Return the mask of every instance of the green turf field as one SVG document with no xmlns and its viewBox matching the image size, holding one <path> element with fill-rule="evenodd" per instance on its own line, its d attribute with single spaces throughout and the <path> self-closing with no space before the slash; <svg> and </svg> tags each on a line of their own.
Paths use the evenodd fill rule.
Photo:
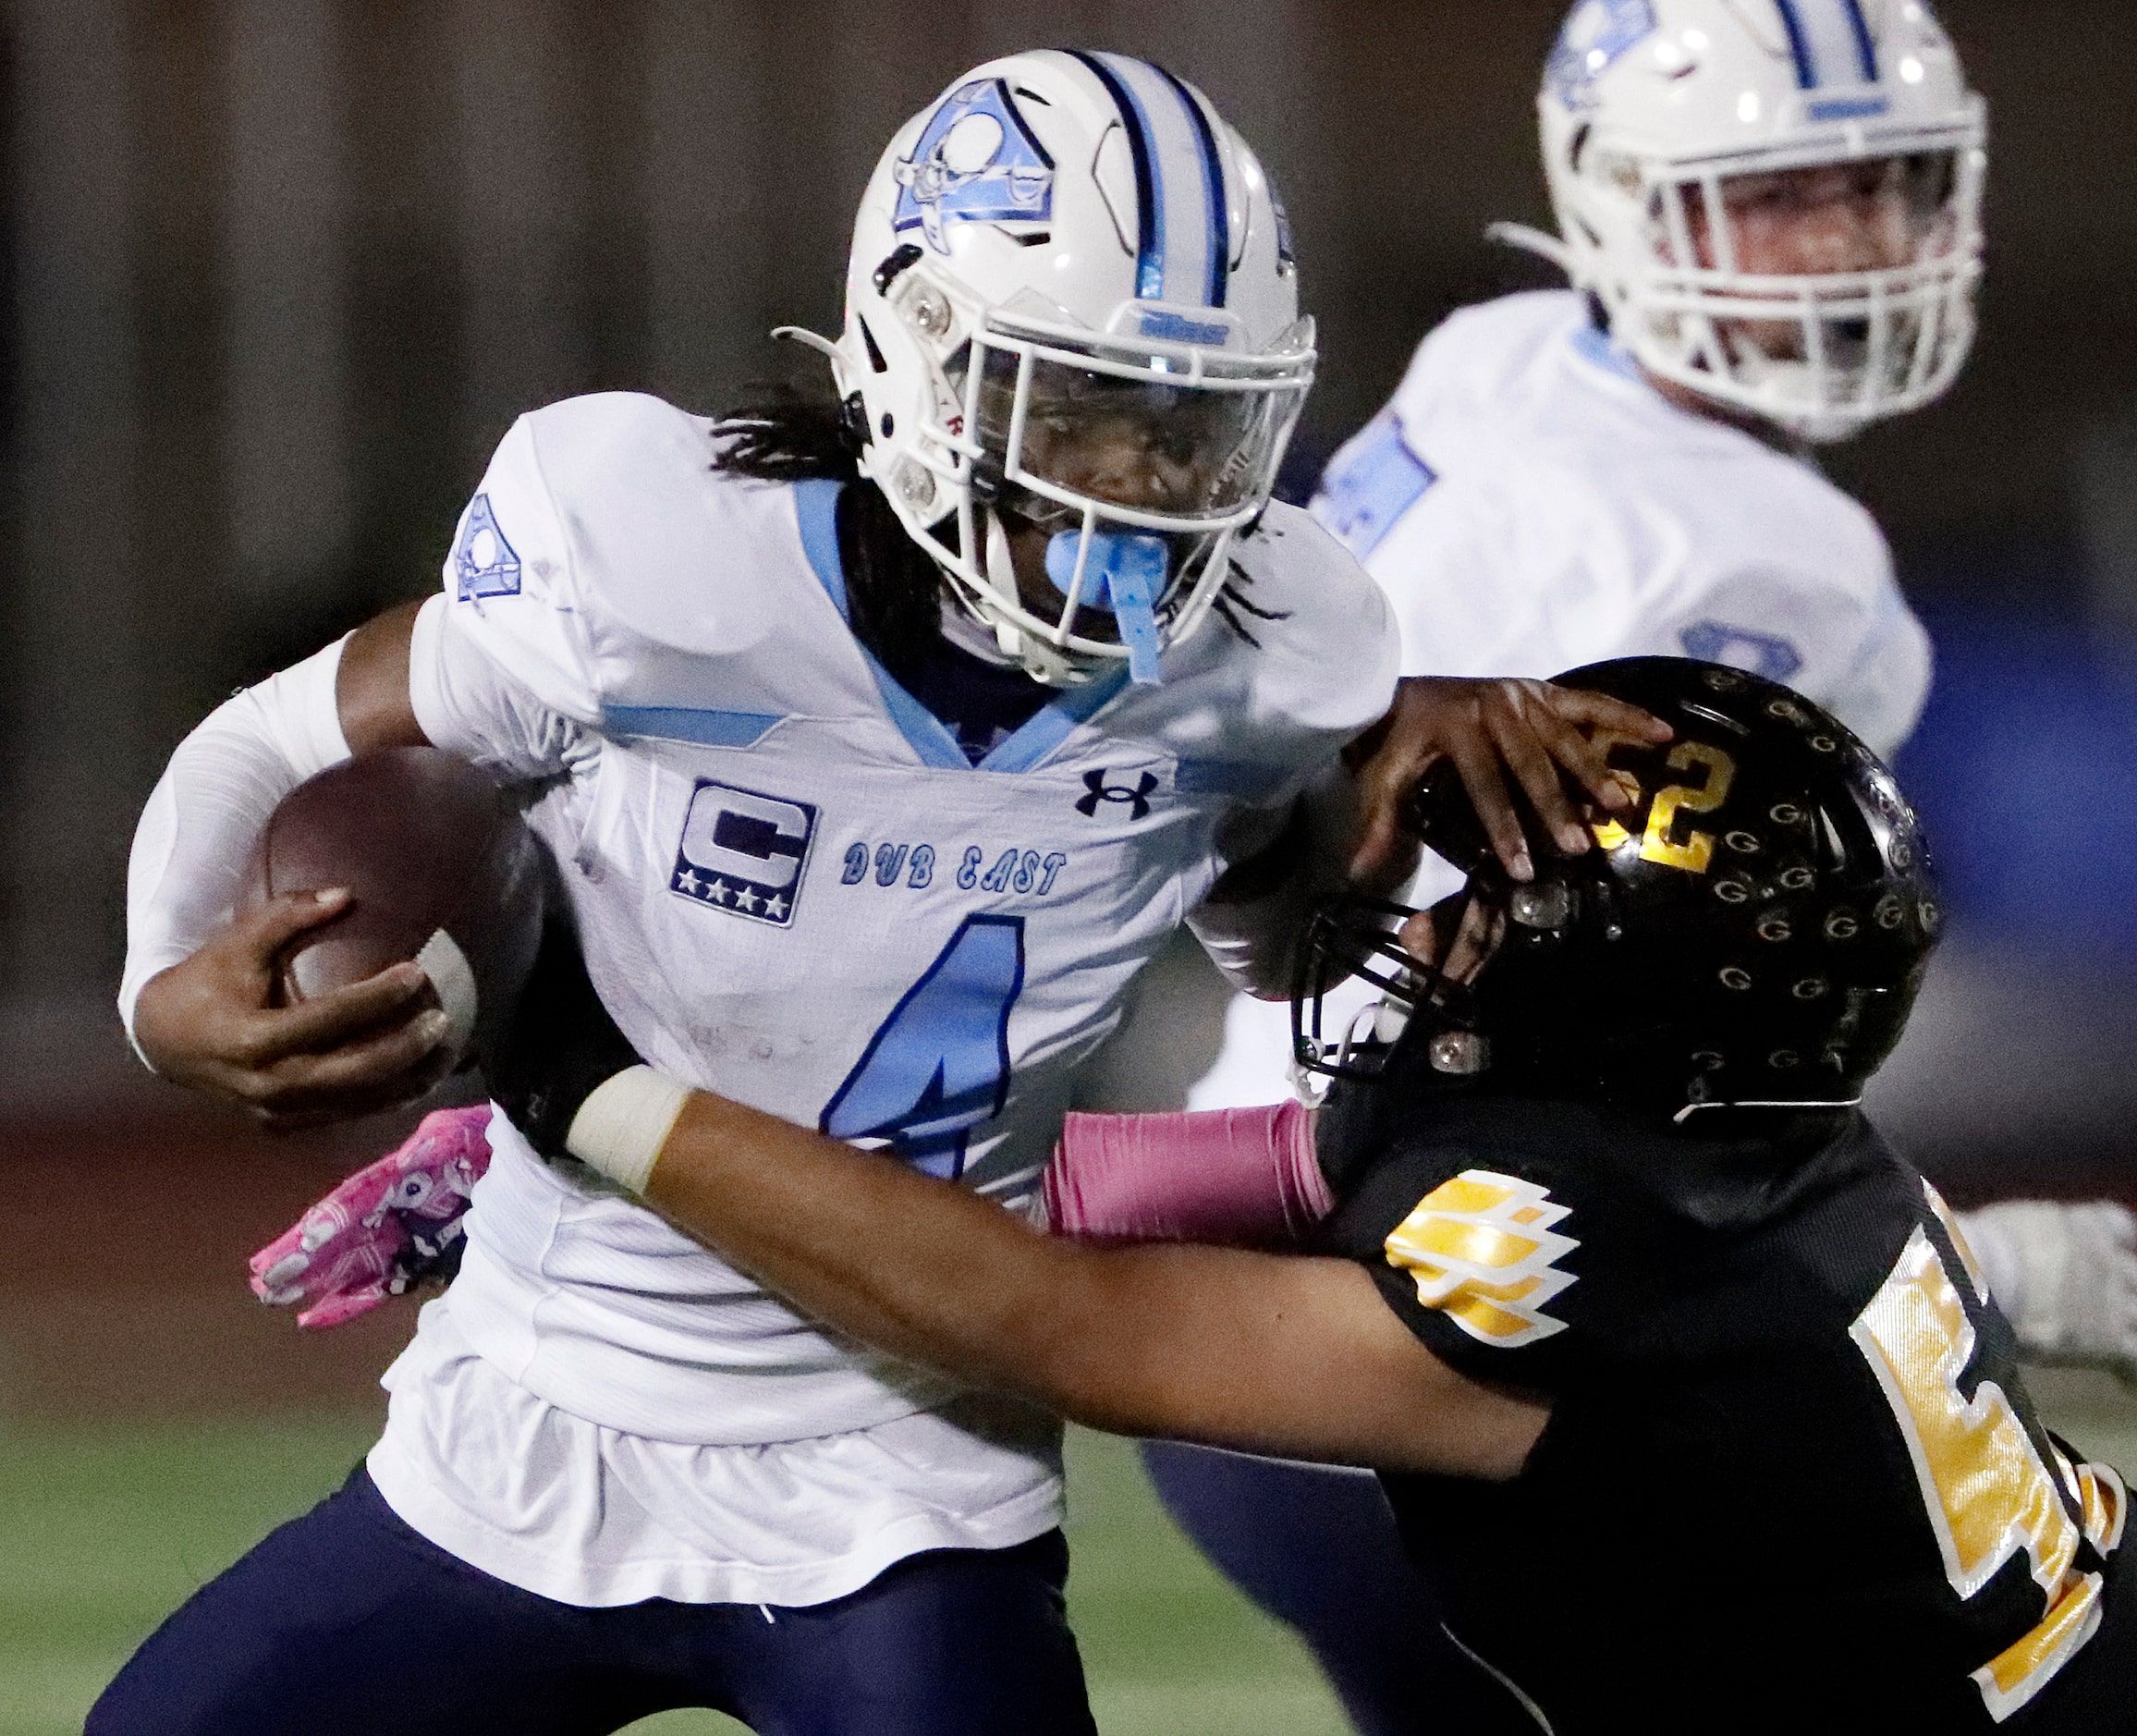
<svg viewBox="0 0 2137 1736">
<path fill-rule="evenodd" d="M 269 1528 L 332 1488 L 370 1441 L 370 1422 L 175 1424 L 117 1432 L 110 1426 L 0 1428 L 0 1736 L 69 1736 L 104 1681 L 165 1612 Z M 1347 1727 L 1294 1640 L 1241 1602 L 1176 1534 L 1143 1482 L 1131 1447 L 1101 1437 L 1075 1434 L 1070 1449 L 1075 1565 L 1070 1598 L 1105 1736 L 1336 1736 Z M 2105 1377 L 2042 1374 L 2033 1382 L 2053 1422 L 2086 1453 L 2137 1467 L 2137 1403 Z M 711 1714 L 674 1714 L 632 1727 L 639 1736 L 711 1736 L 740 1728 Z"/>
</svg>

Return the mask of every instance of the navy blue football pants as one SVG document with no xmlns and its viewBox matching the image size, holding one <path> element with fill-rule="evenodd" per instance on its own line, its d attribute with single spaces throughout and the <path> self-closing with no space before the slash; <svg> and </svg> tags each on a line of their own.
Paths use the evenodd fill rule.
<svg viewBox="0 0 2137 1736">
<path fill-rule="evenodd" d="M 767 1736 L 1094 1736 L 1078 1651 L 1065 1618 L 1066 1544 L 1058 1531 L 1011 1549 L 930 1551 L 900 1561 L 862 1590 L 826 1605 L 799 1608 L 649 1602 L 605 1609 L 563 1605 L 502 1583 L 427 1542 L 394 1514 L 360 1467 L 335 1496 L 276 1532 L 180 1608 L 133 1657 L 90 1715 L 84 1736 L 589 1736 L 669 1708 L 714 1707 Z"/>
<path fill-rule="evenodd" d="M 1429 1595 L 1407 1561 L 1394 1516 L 1376 1479 L 1370 1475 L 1163 1442 L 1145 1442 L 1143 1461 L 1166 1510 L 1216 1566 L 1258 1606 L 1296 1631 L 1308 1645 L 1362 1736 L 1451 1736 L 1499 1726 L 1507 1715 L 1500 1692 L 1484 1682 L 1446 1639 Z"/>
</svg>

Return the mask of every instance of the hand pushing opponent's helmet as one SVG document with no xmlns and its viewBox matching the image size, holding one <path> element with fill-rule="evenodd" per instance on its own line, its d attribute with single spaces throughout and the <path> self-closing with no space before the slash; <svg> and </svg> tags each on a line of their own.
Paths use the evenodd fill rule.
<svg viewBox="0 0 2137 1736">
<path fill-rule="evenodd" d="M 1264 511 L 1315 365 L 1313 324 L 1301 317 L 1287 219 L 1261 165 L 1201 92 L 1152 64 L 1115 54 L 1041 51 L 991 61 L 964 75 L 891 141 L 861 202 L 849 261 L 845 333 L 832 353 L 836 385 L 866 446 L 860 462 L 974 616 L 1038 679 L 1069 685 L 1128 665 L 1138 680 L 1157 680 L 1160 654 L 1203 624 L 1225 580 L 1230 539 Z M 1021 593 L 1005 535 L 1007 524 L 1045 531 L 1049 598 Z"/>
<path fill-rule="evenodd" d="M 1569 271 L 1604 304 L 1616 341 L 1653 373 L 1813 440 L 1836 439 L 1936 399 L 1957 378 L 1974 336 L 1986 135 L 1985 104 L 1969 87 L 1951 42 L 1922 0 L 1582 0 L 1572 11 L 1549 66 L 1541 103 L 1544 153 Z M 1728 194 L 1740 178 L 1843 165 L 1883 165 L 1906 238 L 1887 265 L 1838 261 L 1807 276 L 1762 274 L 1741 257 Z"/>
<path fill-rule="evenodd" d="M 1673 743 L 1612 745 L 1609 759 L 1635 804 L 1625 816 L 1594 824 L 1597 848 L 1576 858 L 1539 858 L 1535 881 L 1514 886 L 1503 874 L 1458 777 L 1442 766 L 1416 791 L 1410 816 L 1429 847 L 1471 874 L 1469 896 L 1505 915 L 1505 940 L 1471 990 L 1415 963 L 1393 940 L 1400 907 L 1349 904 L 1324 913 L 1309 944 L 1297 1012 L 1301 1065 L 1318 1071 L 1370 1070 L 1398 1024 L 1441 1073 L 1496 1071 L 1557 1089 L 1655 1103 L 1666 1108 L 1852 1104 L 1899 1040 L 1936 940 L 1940 917 L 1921 825 L 1885 765 L 1830 715 L 1778 684 L 1722 666 L 1664 657 L 1598 664 L 1557 679 L 1641 705 L 1677 728 Z M 1318 1031 L 1317 996 L 1348 975 L 1363 972 L 1386 991 L 1378 1031 L 1346 1054 Z"/>
</svg>

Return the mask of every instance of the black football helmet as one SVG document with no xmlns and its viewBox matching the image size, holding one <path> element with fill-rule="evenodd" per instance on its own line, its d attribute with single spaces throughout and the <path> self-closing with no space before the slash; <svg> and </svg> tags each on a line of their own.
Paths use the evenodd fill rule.
<svg viewBox="0 0 2137 1736">
<path fill-rule="evenodd" d="M 1505 877 L 1452 765 L 1437 766 L 1412 796 L 1407 816 L 1428 847 L 1471 875 L 1467 895 L 1505 912 L 1505 941 L 1472 989 L 1448 982 L 1395 944 L 1404 907 L 1353 901 L 1323 911 L 1304 949 L 1293 1024 L 1300 1067 L 1339 1076 L 1375 1071 L 1397 1031 L 1440 1073 L 1523 1077 L 1549 1089 L 1639 1098 L 1669 1108 L 1852 1104 L 1899 1039 L 1937 937 L 1941 915 L 1921 824 L 1887 767 L 1831 715 L 1778 684 L 1719 665 L 1654 656 L 1596 664 L 1556 679 L 1640 705 L 1676 727 L 1669 744 L 1614 743 L 1608 755 L 1634 805 L 1618 817 L 1587 811 L 1599 847 L 1578 857 L 1538 856 L 1535 881 L 1517 886 Z M 1384 1007 L 1355 1034 L 1323 1031 L 1320 996 L 1349 975 L 1365 974 L 1384 991 Z"/>
</svg>

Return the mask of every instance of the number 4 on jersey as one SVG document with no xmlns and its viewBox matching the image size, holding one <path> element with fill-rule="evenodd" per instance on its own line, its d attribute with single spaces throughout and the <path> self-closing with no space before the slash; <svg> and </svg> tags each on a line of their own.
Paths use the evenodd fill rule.
<svg viewBox="0 0 2137 1736">
<path fill-rule="evenodd" d="M 1023 919 L 995 915 L 968 916 L 952 939 L 873 1035 L 861 1057 L 823 1111 L 819 1127 L 828 1135 L 844 1140 L 885 1140 L 898 1156 L 931 1174 L 953 1180 L 962 1173 L 969 1137 L 975 1127 L 999 1114 L 1007 1100 L 1009 1072 L 1008 1020 L 1024 978 Z"/>
</svg>

